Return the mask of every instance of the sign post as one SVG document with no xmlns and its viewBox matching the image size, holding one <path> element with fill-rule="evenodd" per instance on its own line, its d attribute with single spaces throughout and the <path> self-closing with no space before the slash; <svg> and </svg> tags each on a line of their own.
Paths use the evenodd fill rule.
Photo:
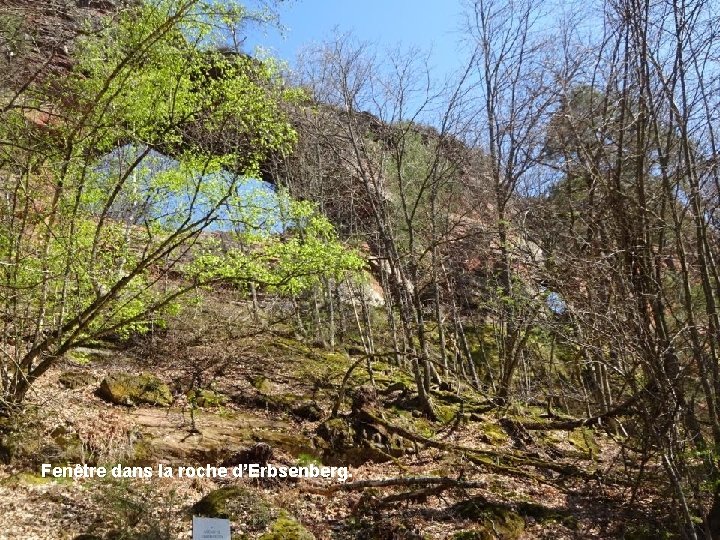
<svg viewBox="0 0 720 540">
<path fill-rule="evenodd" d="M 231 540 L 230 521 L 227 519 L 209 518 L 193 516 L 192 535 L 192 540 Z"/>
</svg>

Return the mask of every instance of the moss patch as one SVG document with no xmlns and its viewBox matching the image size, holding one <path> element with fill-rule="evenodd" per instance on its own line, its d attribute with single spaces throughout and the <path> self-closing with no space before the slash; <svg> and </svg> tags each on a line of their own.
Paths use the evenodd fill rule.
<svg viewBox="0 0 720 540">
<path fill-rule="evenodd" d="M 196 389 L 188 392 L 187 397 L 189 402 L 199 407 L 206 408 L 214 408 L 222 406 L 228 401 L 227 396 L 209 389 Z"/>
<path fill-rule="evenodd" d="M 0 483 L 1 486 L 14 487 L 22 485 L 28 485 L 32 486 L 37 485 L 44 485 L 56 482 L 61 483 L 71 483 L 74 481 L 69 478 L 60 478 L 56 479 L 52 477 L 42 477 L 41 475 L 31 472 L 23 471 L 3 479 Z"/>
<path fill-rule="evenodd" d="M 588 428 L 582 428 L 570 432 L 568 436 L 568 441 L 582 453 L 583 457 L 593 459 L 597 457 L 600 449 L 595 440 L 593 431 Z"/>
<path fill-rule="evenodd" d="M 73 350 L 67 353 L 66 354 L 67 359 L 76 364 L 84 366 L 90 364 L 92 359 L 90 355 L 86 352 Z"/>
<path fill-rule="evenodd" d="M 261 375 L 251 377 L 250 381 L 251 385 L 258 391 L 266 393 L 272 391 L 272 386 L 269 380 L 265 377 Z"/>
<path fill-rule="evenodd" d="M 278 518 L 272 525 L 271 530 L 260 536 L 259 540 L 314 540 L 315 536 L 296 520 L 290 517 L 287 513 L 283 511 Z"/>
<path fill-rule="evenodd" d="M 496 423 L 484 422 L 479 424 L 479 427 L 486 438 L 489 444 L 498 445 L 505 444 L 509 439 L 508 435 L 502 427 Z"/>
</svg>

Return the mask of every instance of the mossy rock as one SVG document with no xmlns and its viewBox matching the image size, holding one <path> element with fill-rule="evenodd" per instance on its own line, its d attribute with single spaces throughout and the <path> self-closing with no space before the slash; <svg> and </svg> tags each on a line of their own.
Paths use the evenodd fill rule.
<svg viewBox="0 0 720 540">
<path fill-rule="evenodd" d="M 82 442 L 78 434 L 64 426 L 59 426 L 51 431 L 50 435 L 58 449 L 58 451 L 63 458 L 70 462 L 82 459 L 83 451 Z"/>
<path fill-rule="evenodd" d="M 150 434 L 137 431 L 135 434 L 136 439 L 132 446 L 132 452 L 128 459 L 128 465 L 137 466 L 147 466 L 156 467 L 157 459 L 166 457 L 161 447 L 157 447 L 154 442 L 154 437 Z"/>
<path fill-rule="evenodd" d="M 187 397 L 189 402 L 193 403 L 197 406 L 203 408 L 214 408 L 222 406 L 228 401 L 227 396 L 209 389 L 195 389 L 188 392 Z"/>
<path fill-rule="evenodd" d="M 342 464 L 357 467 L 370 462 L 375 463 L 386 463 L 403 454 L 403 450 L 395 451 L 388 449 L 388 451 L 371 444 L 364 444 L 349 449 L 342 454 L 341 457 L 331 458 L 327 458 L 332 465 L 340 465 Z"/>
<path fill-rule="evenodd" d="M 320 420 L 323 415 L 322 410 L 313 401 L 308 401 L 306 396 L 292 393 L 282 393 L 275 394 L 270 392 L 266 387 L 269 383 L 264 379 L 262 385 L 263 389 L 251 393 L 241 392 L 233 396 L 232 399 L 238 405 L 258 408 L 276 412 L 287 412 L 300 419 L 313 421 Z"/>
<path fill-rule="evenodd" d="M 76 389 L 93 384 L 95 380 L 94 376 L 90 373 L 78 370 L 70 370 L 62 373 L 59 377 L 58 382 L 64 387 L 70 389 Z"/>
<path fill-rule="evenodd" d="M 48 455 L 53 453 L 52 449 L 57 451 L 57 446 L 53 445 L 51 452 L 47 452 L 45 446 L 44 428 L 37 407 L 30 406 L 14 414 L 7 416 L 0 416 L 0 462 L 7 464 L 14 460 L 19 459 L 35 464 L 41 464 L 45 462 L 52 462 Z"/>
<path fill-rule="evenodd" d="M 516 512 L 502 505 L 491 504 L 481 496 L 458 503 L 451 508 L 451 512 L 457 517 L 477 522 L 479 526 L 471 531 L 477 535 L 473 538 L 484 540 L 517 540 L 525 530 L 525 519 Z"/>
<path fill-rule="evenodd" d="M 114 404 L 131 406 L 139 404 L 146 404 L 168 406 L 172 403 L 172 394 L 167 384 L 163 383 L 160 379 L 149 373 L 143 373 L 136 375 L 125 373 L 115 373 L 107 376 L 102 382 L 97 392 L 99 397 Z"/>
<path fill-rule="evenodd" d="M 282 511 L 277 519 L 272 525 L 271 530 L 259 537 L 259 540 L 315 540 L 315 536 L 296 520 L 289 516 L 286 512 Z"/>
<path fill-rule="evenodd" d="M 409 449 L 404 446 L 402 440 L 389 441 L 389 445 L 378 445 L 373 441 L 369 439 L 361 441 L 356 441 L 356 432 L 353 426 L 346 420 L 342 418 L 334 418 L 324 422 L 316 429 L 318 447 L 322 449 L 323 463 L 330 465 L 342 465 L 359 466 L 369 462 L 378 463 L 387 462 L 406 453 Z"/>
<path fill-rule="evenodd" d="M 101 346 L 100 348 L 78 347 L 66 353 L 65 358 L 72 363 L 79 365 L 87 365 L 95 361 L 103 361 L 118 355 L 118 352 L 114 350 L 105 348 Z"/>
<path fill-rule="evenodd" d="M 277 510 L 258 493 L 247 488 L 241 487 L 224 487 L 209 493 L 192 507 L 193 514 L 208 517 L 229 519 L 236 521 L 243 522 L 248 530 L 253 531 L 264 530 L 277 517 Z"/>
<path fill-rule="evenodd" d="M 267 394 L 261 393 L 261 399 L 265 401 L 265 407 L 271 410 L 284 411 L 290 412 L 304 402 L 305 397 L 304 396 L 292 393 L 278 394 Z"/>
<path fill-rule="evenodd" d="M 435 411 L 439 421 L 447 423 L 453 420 L 458 412 L 460 408 L 453 406 L 442 405 L 435 403 Z"/>
</svg>

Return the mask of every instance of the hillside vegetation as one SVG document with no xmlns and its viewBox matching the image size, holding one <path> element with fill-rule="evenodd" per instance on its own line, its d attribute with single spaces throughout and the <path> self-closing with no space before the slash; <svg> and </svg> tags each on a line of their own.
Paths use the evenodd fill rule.
<svg viewBox="0 0 720 540">
<path fill-rule="evenodd" d="M 440 82 L 416 50 L 384 55 L 346 34 L 309 48 L 292 71 L 277 59 L 251 57 L 239 47 L 249 24 L 271 24 L 277 5 L 255 10 L 231 1 L 177 0 L 106 2 L 6 0 L 0 4 L 0 453 L 0 538 L 189 539 L 192 515 L 230 518 L 234 538 L 272 539 L 357 538 L 361 539 L 720 538 L 720 270 L 717 57 L 714 2 L 597 2 L 593 30 L 587 36 L 573 14 L 546 17 L 532 0 L 468 2 L 462 40 L 468 55 L 464 71 Z M 255 464 L 295 467 L 350 467 L 350 479 L 139 477 L 158 466 L 232 467 Z M 128 466 L 135 477 L 70 479 L 42 476 L 42 465 Z"/>
</svg>

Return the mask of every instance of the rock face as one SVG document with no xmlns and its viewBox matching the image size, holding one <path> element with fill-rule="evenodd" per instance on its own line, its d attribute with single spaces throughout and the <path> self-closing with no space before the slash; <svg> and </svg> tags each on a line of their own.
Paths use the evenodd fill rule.
<svg viewBox="0 0 720 540">
<path fill-rule="evenodd" d="M 107 376 L 102 382 L 98 390 L 98 396 L 114 404 L 131 406 L 141 404 L 167 406 L 172 403 L 172 395 L 168 386 L 152 374 L 144 373 L 137 375 L 125 373 L 115 373 Z"/>
<path fill-rule="evenodd" d="M 1 85 L 17 88 L 36 75 L 42 77 L 48 73 L 65 71 L 71 68 L 70 56 L 74 40 L 83 32 L 85 25 L 94 21 L 102 16 L 135 3 L 135 0 L 48 0 L 41 2 L 32 2 L 25 0 L 0 0 L 0 71 L 3 75 L 0 79 Z"/>
<path fill-rule="evenodd" d="M 313 401 L 308 401 L 306 402 L 302 402 L 291 410 L 292 415 L 301 420 L 318 421 L 323 418 L 323 410 Z"/>
<path fill-rule="evenodd" d="M 372 307 L 383 307 L 385 304 L 385 295 L 381 285 L 372 273 L 365 271 L 364 270 L 361 281 L 350 287 L 346 281 L 339 285 L 340 300 L 349 304 L 355 304 L 364 299 L 367 304 Z M 365 254 L 372 255 L 368 247 Z"/>
</svg>

